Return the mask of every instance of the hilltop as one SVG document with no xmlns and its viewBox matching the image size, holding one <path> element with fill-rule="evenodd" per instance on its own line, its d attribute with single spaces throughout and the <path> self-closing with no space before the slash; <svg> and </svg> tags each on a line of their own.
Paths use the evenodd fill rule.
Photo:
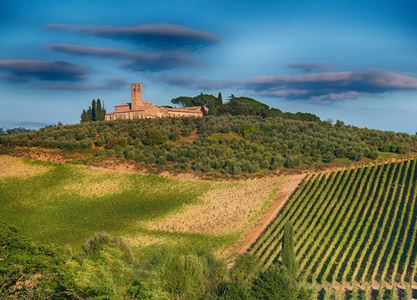
<svg viewBox="0 0 417 300">
<path fill-rule="evenodd" d="M 414 135 L 369 129 L 346 125 L 340 121 L 336 123 L 285 119 L 278 117 L 235 116 L 226 115 L 222 116 L 208 116 L 200 118 L 189 118 L 185 117 L 85 122 L 81 124 L 50 127 L 18 134 L 0 136 L 0 152 L 8 154 L 33 157 L 54 155 L 62 161 L 107 167 L 122 164 L 132 165 L 136 170 L 151 173 L 159 173 L 167 171 L 173 173 L 192 173 L 198 176 L 221 177 L 261 176 L 289 170 L 300 170 L 348 165 L 357 162 L 391 157 L 397 155 L 413 156 L 417 147 L 417 137 Z"/>
</svg>

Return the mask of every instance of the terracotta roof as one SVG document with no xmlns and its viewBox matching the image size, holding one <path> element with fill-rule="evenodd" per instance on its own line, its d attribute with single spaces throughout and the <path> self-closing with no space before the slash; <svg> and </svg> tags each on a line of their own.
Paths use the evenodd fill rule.
<svg viewBox="0 0 417 300">
<path fill-rule="evenodd" d="M 195 107 L 191 107 L 175 108 L 168 108 L 168 111 L 175 112 L 185 112 L 194 113 L 201 112 L 201 107 L 199 106 L 193 106 Z"/>
</svg>

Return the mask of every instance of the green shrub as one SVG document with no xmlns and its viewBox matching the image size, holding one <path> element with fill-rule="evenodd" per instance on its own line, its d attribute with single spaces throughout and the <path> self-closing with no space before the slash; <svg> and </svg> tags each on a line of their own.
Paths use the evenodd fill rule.
<svg viewBox="0 0 417 300">
<path fill-rule="evenodd" d="M 69 258 L 63 249 L 55 246 L 41 245 L 33 242 L 29 239 L 21 235 L 18 229 L 5 223 L 0 221 L 0 261 L 0 293 L 3 299 L 62 299 L 62 294 L 65 290 L 67 284 L 65 276 L 66 265 L 65 263 Z"/>
<path fill-rule="evenodd" d="M 158 159 L 158 165 L 166 165 L 167 161 L 166 157 L 164 156 L 160 156 Z"/>
<path fill-rule="evenodd" d="M 113 157 L 115 154 L 115 150 L 114 149 L 110 149 L 106 151 L 107 153 L 107 157 Z"/>
<path fill-rule="evenodd" d="M 127 139 L 128 138 L 122 137 L 118 139 L 118 144 L 122 147 L 126 147 L 127 143 Z"/>
<path fill-rule="evenodd" d="M 144 143 L 147 145 L 156 145 L 163 144 L 166 140 L 166 138 L 163 133 L 159 130 L 150 130 L 147 134 L 144 140 Z"/>
<path fill-rule="evenodd" d="M 101 157 L 105 156 L 106 154 L 106 150 L 101 148 L 97 150 L 99 151 L 96 152 L 96 156 Z"/>
<path fill-rule="evenodd" d="M 130 160 L 134 160 L 135 158 L 135 152 L 132 150 L 128 150 L 130 151 L 127 151 L 126 155 L 126 159 Z"/>
<path fill-rule="evenodd" d="M 217 286 L 213 294 L 215 295 L 216 299 L 223 300 L 232 300 L 239 299 L 246 300 L 253 299 L 252 295 L 251 297 L 250 289 L 247 283 L 241 282 L 223 282 Z"/>
<path fill-rule="evenodd" d="M 154 155 L 152 154 L 151 154 L 146 158 L 146 162 L 147 164 L 151 164 L 155 163 L 156 159 Z"/>
<path fill-rule="evenodd" d="M 172 297 L 186 299 L 200 299 L 206 293 L 206 282 L 208 274 L 207 262 L 195 255 L 177 256 L 173 256 L 167 259 L 161 271 L 160 277 L 164 288 Z"/>
<path fill-rule="evenodd" d="M 117 137 L 113 137 L 115 138 L 111 138 L 107 143 L 106 148 L 110 149 L 115 147 L 115 146 L 119 144 L 119 141 Z"/>
<path fill-rule="evenodd" d="M 285 269 L 276 265 L 271 265 L 267 270 L 259 274 L 254 280 L 252 286 L 252 297 L 255 299 L 279 299 L 294 300 L 303 299 L 308 300 L 313 299 L 313 290 L 309 290 L 302 287 L 297 284 L 293 284 L 292 279 L 286 272 Z"/>
<path fill-rule="evenodd" d="M 258 129 L 260 128 L 246 124 L 242 125 L 241 125 L 239 129 L 239 135 L 243 137 L 243 138 L 247 138 L 248 137 L 252 134 L 260 130 Z"/>
<path fill-rule="evenodd" d="M 86 256 L 91 255 L 101 246 L 110 244 L 111 238 L 109 234 L 105 232 L 96 232 L 98 233 L 94 233 L 94 235 L 89 237 L 87 241 L 82 245 L 82 248 Z"/>
<path fill-rule="evenodd" d="M 369 159 L 370 158 L 374 160 L 378 158 L 379 156 L 379 155 L 378 151 L 371 151 L 369 155 Z"/>
</svg>

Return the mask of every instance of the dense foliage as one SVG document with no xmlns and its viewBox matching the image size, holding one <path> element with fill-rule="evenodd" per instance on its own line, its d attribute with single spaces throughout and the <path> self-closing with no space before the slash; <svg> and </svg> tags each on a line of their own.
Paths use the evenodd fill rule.
<svg viewBox="0 0 417 300">
<path fill-rule="evenodd" d="M 202 93 L 196 97 L 182 96 L 175 98 L 170 101 L 174 104 L 177 104 L 184 107 L 197 106 L 206 106 L 209 110 L 208 115 L 218 116 L 223 115 L 230 115 L 235 116 L 240 115 L 266 117 L 278 117 L 288 119 L 307 121 L 313 121 L 320 122 L 320 118 L 314 114 L 297 112 L 298 113 L 283 112 L 280 110 L 275 108 L 271 108 L 267 105 L 249 97 L 236 97 L 232 94 L 229 98 L 229 102 L 223 103 L 221 92 L 217 97 L 211 95 Z"/>
<path fill-rule="evenodd" d="M 374 130 L 337 123 L 333 126 L 328 122 L 312 122 L 289 120 L 278 118 L 267 118 L 227 115 L 218 117 L 188 118 L 167 118 L 123 120 L 100 122 L 86 122 L 81 124 L 51 127 L 15 135 L 0 136 L 0 144 L 7 146 L 41 147 L 46 148 L 83 151 L 99 158 L 115 158 L 123 161 L 127 160 L 147 167 L 179 171 L 194 170 L 198 172 L 230 174 L 234 175 L 272 171 L 283 168 L 294 168 L 299 166 L 330 162 L 342 158 L 358 161 L 367 157 L 375 159 L 383 152 L 406 153 L 417 146 L 417 136 L 404 133 Z"/>
<path fill-rule="evenodd" d="M 275 265 L 264 272 L 258 273 L 256 268 L 245 268 L 255 261 L 252 256 L 245 255 L 238 259 L 234 268 L 229 272 L 225 262 L 214 257 L 210 252 L 203 250 L 191 255 L 174 255 L 164 251 L 149 260 L 140 262 L 134 257 L 128 245 L 119 238 L 113 238 L 104 232 L 95 233 L 83 244 L 83 252 L 74 253 L 69 249 L 33 243 L 13 227 L 1 222 L 0 227 L 0 294 L 6 299 L 179 299 L 312 299 L 312 291 L 304 288 L 300 284 L 292 285 L 283 269 Z M 234 274 L 246 273 L 244 286 L 238 279 L 242 279 Z"/>
<path fill-rule="evenodd" d="M 103 106 L 100 99 L 95 100 L 94 98 L 92 101 L 92 105 L 86 110 L 84 109 L 81 114 L 80 119 L 81 123 L 91 121 L 104 121 L 106 113 L 106 110 L 103 103 Z"/>
<path fill-rule="evenodd" d="M 252 98 L 246 97 L 236 97 L 233 95 L 231 95 L 229 101 L 217 107 L 217 115 L 223 115 L 227 114 L 234 115 L 241 115 L 265 117 L 279 117 L 285 119 L 320 122 L 320 118 L 314 114 L 297 112 L 298 113 L 283 112 L 280 110 L 275 108 L 271 108 L 267 105 Z"/>
</svg>

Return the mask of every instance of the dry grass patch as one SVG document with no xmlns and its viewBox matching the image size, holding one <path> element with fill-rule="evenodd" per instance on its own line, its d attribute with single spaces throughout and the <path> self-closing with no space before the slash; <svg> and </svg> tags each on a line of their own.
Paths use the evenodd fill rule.
<svg viewBox="0 0 417 300">
<path fill-rule="evenodd" d="M 25 162 L 21 159 L 13 157 L 5 156 L 0 156 L 0 179 L 12 177 L 21 177 L 21 178 L 34 176 L 39 175 L 45 173 L 53 168 L 48 166 L 34 165 Z"/>
<path fill-rule="evenodd" d="M 66 180 L 62 187 L 62 192 L 68 192 L 75 193 L 81 196 L 87 197 L 96 196 L 103 196 L 109 194 L 120 193 L 130 188 L 133 183 L 127 175 L 121 172 L 100 170 L 79 166 L 74 166 L 73 172 L 75 173 L 73 178 Z"/>
<path fill-rule="evenodd" d="M 200 203 L 193 205 L 186 205 L 177 213 L 168 215 L 161 220 L 149 224 L 149 229 L 159 230 L 207 233 L 222 234 L 233 233 L 246 227 L 246 225 L 261 213 L 262 209 L 269 203 L 286 180 L 286 178 L 271 177 L 262 179 L 254 179 L 243 181 L 236 183 L 229 183 L 223 182 L 213 183 L 213 189 L 207 192 L 200 197 Z"/>
<path fill-rule="evenodd" d="M 158 237 L 146 235 L 137 235 L 139 236 L 131 237 L 122 237 L 124 241 L 130 245 L 131 246 L 148 246 L 158 244 L 164 244 L 173 243 L 173 241 L 168 239 L 165 237 Z"/>
</svg>

